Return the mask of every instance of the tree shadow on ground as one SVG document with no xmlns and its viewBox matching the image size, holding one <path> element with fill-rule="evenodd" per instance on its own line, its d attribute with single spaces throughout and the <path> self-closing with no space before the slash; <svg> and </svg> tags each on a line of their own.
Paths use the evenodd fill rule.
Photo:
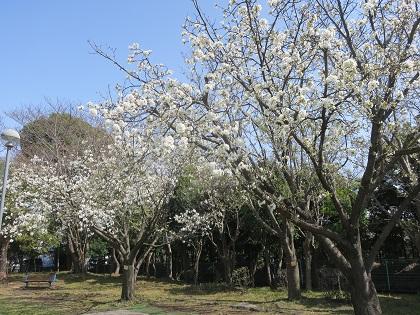
<svg viewBox="0 0 420 315">
<path fill-rule="evenodd" d="M 310 297 L 302 296 L 300 300 L 297 303 L 304 305 L 307 309 L 316 312 L 312 309 L 320 309 L 319 312 L 328 310 L 332 314 L 354 314 L 351 304 L 349 302 L 342 300 L 333 300 L 320 297 Z M 342 307 L 347 307 L 352 308 L 347 310 L 342 309 Z M 285 302 L 289 301 L 286 299 L 281 299 Z M 339 311 L 335 309 L 340 308 Z"/>
<path fill-rule="evenodd" d="M 177 295 L 206 295 L 210 294 L 227 292 L 232 293 L 243 293 L 247 291 L 241 288 L 237 288 L 221 284 L 214 284 L 208 283 L 197 285 L 185 285 L 185 283 L 180 282 L 179 284 L 184 285 L 181 287 L 176 287 L 169 289 L 169 293 Z M 177 282 L 172 282 L 175 283 Z"/>
<path fill-rule="evenodd" d="M 331 314 L 354 314 L 352 310 L 351 306 L 348 302 L 340 300 L 332 300 L 321 297 L 303 296 L 297 301 L 289 301 L 287 297 L 283 297 L 262 301 L 258 297 L 246 296 L 247 291 L 219 285 L 205 286 L 204 287 L 191 285 L 192 286 L 187 286 L 171 288 L 168 290 L 170 294 L 179 295 L 194 295 L 201 296 L 200 301 L 203 302 L 201 298 L 207 295 L 211 295 L 216 293 L 240 293 L 239 295 L 224 299 L 218 299 L 211 296 L 211 302 L 227 304 L 225 303 L 234 304 L 243 302 L 256 305 L 268 310 L 272 310 L 274 309 L 279 312 L 292 312 L 298 314 L 301 312 L 309 311 L 313 313 L 323 313 L 327 312 Z M 304 306 L 305 310 L 299 309 L 299 305 Z M 281 294 L 285 294 L 285 291 L 277 291 Z"/>
<path fill-rule="evenodd" d="M 42 284 L 38 285 L 36 284 L 34 284 L 27 287 L 24 285 L 20 288 L 26 291 L 42 291 L 57 290 L 57 288 L 56 286 L 52 287 L 49 287 L 49 285 L 45 285 L 43 286 Z"/>
<path fill-rule="evenodd" d="M 418 307 L 420 304 L 420 294 L 416 294 L 402 294 L 380 295 L 379 297 L 383 314 L 401 315 L 418 314 L 420 313 L 420 309 Z"/>
<path fill-rule="evenodd" d="M 61 280 L 69 284 L 76 283 L 85 282 L 93 284 L 99 284 L 108 285 L 113 284 L 118 285 L 122 282 L 120 277 L 111 276 L 108 274 L 98 274 L 88 273 L 84 275 L 83 274 L 61 273 L 57 275 L 57 280 Z"/>
</svg>

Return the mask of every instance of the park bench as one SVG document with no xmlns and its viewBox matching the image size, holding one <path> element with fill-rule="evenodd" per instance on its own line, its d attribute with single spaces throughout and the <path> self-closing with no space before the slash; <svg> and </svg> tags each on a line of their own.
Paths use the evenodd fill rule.
<svg viewBox="0 0 420 315">
<path fill-rule="evenodd" d="M 29 285 L 29 283 L 36 283 L 34 282 L 41 283 L 49 283 L 50 288 L 54 282 L 55 284 L 56 280 L 56 273 L 51 273 L 47 275 L 43 274 L 39 275 L 32 275 L 26 274 L 23 283 L 24 281 L 25 285 L 26 289 Z"/>
</svg>

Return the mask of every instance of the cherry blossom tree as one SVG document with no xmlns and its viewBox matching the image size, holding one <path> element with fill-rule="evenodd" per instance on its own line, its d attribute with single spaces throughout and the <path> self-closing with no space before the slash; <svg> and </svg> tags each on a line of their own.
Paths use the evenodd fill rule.
<svg viewBox="0 0 420 315">
<path fill-rule="evenodd" d="M 209 213 L 201 214 L 195 209 L 190 209 L 179 215 L 175 215 L 175 221 L 182 226 L 177 233 L 177 237 L 179 238 L 190 247 L 193 249 L 193 256 L 194 284 L 197 285 L 199 276 L 199 264 L 205 240 L 211 233 L 212 227 L 214 223 L 212 223 L 213 215 Z"/>
<path fill-rule="evenodd" d="M 166 205 L 170 197 L 177 178 L 177 165 L 182 160 L 180 154 L 176 154 L 174 147 L 167 137 L 160 141 L 150 136 L 148 142 L 144 141 L 145 137 L 137 137 L 127 132 L 121 133 L 115 132 L 115 142 L 109 145 L 106 152 L 94 154 L 88 149 L 82 154 L 69 157 L 69 163 L 63 175 L 57 174 L 55 165 L 41 160 L 32 161 L 38 168 L 28 176 L 41 193 L 37 196 L 37 200 L 47 203 L 52 212 L 61 222 L 67 233 L 82 233 L 88 236 L 94 233 L 104 239 L 117 251 L 123 262 L 123 281 L 121 299 L 130 301 L 134 295 L 137 273 L 143 261 L 161 235 L 166 221 Z M 74 231 L 65 226 L 65 222 L 73 222 L 71 226 L 78 227 Z M 81 246 L 88 243 L 80 243 L 73 246 Z M 85 263 L 87 257 L 79 257 Z"/>
<path fill-rule="evenodd" d="M 180 238 L 194 249 L 194 283 L 198 283 L 199 260 L 206 240 L 213 246 L 223 266 L 223 274 L 225 282 L 230 285 L 232 281 L 232 274 L 236 259 L 236 244 L 240 231 L 240 212 L 246 201 L 243 193 L 237 180 L 230 171 L 219 168 L 215 162 L 205 163 L 201 157 L 201 162 L 194 163 L 194 171 L 189 166 L 189 171 L 180 178 L 175 194 L 175 201 L 173 207 L 182 212 L 174 216 L 174 220 L 180 226 L 175 232 L 174 238 Z"/>
<path fill-rule="evenodd" d="M 34 187 L 32 182 L 25 175 L 25 170 L 27 166 L 22 163 L 18 164 L 12 163 L 10 178 L 8 182 L 8 193 L 6 199 L 6 204 L 2 227 L 0 233 L 0 280 L 6 279 L 7 275 L 8 264 L 7 259 L 8 251 L 10 243 L 24 239 L 28 234 L 32 239 L 31 247 L 34 249 L 44 247 L 43 243 L 49 236 L 48 226 L 50 222 L 48 215 L 49 204 L 41 203 L 34 204 L 30 202 L 37 193 L 36 187 Z"/>
<path fill-rule="evenodd" d="M 391 1 L 384 3 L 370 1 L 358 6 L 358 2 L 324 1 L 301 3 L 270 1 L 270 21 L 262 17 L 262 7 L 252 1 L 233 1 L 225 12 L 226 18 L 225 25 L 216 30 L 202 14 L 187 29 L 187 34 L 195 47 L 193 51 L 194 58 L 212 72 L 207 78 L 211 93 L 217 93 L 225 78 L 236 82 L 239 90 L 234 96 L 243 93 L 240 104 L 249 106 L 246 111 L 252 136 L 248 136 L 249 143 L 257 148 L 250 162 L 251 166 L 257 160 L 267 160 L 266 156 L 274 156 L 280 165 L 285 158 L 292 162 L 296 151 L 302 151 L 308 164 L 316 175 L 321 186 L 331 196 L 345 232 L 343 237 L 314 222 L 299 206 L 292 206 L 281 200 L 265 197 L 267 202 L 272 202 L 272 209 L 282 214 L 283 218 L 317 235 L 339 267 L 348 275 L 352 288 L 352 300 L 357 314 L 375 314 L 381 312 L 375 289 L 369 275 L 377 252 L 396 221 L 392 219 L 365 259 L 360 241 L 359 221 L 373 192 L 385 176 L 405 156 L 418 152 L 418 122 L 414 119 L 418 112 L 416 97 L 418 90 L 418 39 L 416 35 L 419 22 L 417 3 L 408 1 L 403 3 Z M 360 177 L 360 185 L 350 211 L 345 210 L 338 195 L 333 173 L 344 173 L 351 179 Z M 408 194 L 395 219 L 412 199 L 418 196 L 420 186 L 416 185 Z M 409 135 L 399 147 L 397 140 L 402 129 Z M 279 168 L 286 180 L 290 163 L 284 163 L 286 167 Z M 293 185 L 288 183 L 289 188 L 292 192 Z M 281 23 L 288 26 L 282 30 Z"/>
<path fill-rule="evenodd" d="M 155 139 L 150 138 L 150 142 L 139 143 L 133 140 L 134 143 L 124 142 L 109 148 L 110 150 L 103 158 L 97 161 L 96 170 L 90 181 L 91 189 L 96 192 L 90 199 L 88 218 L 94 232 L 109 242 L 118 253 L 122 260 L 123 266 L 123 282 L 121 299 L 126 300 L 132 300 L 134 293 L 137 275 L 141 265 L 154 247 L 159 239 L 163 238 L 167 219 L 167 204 L 173 192 L 178 174 L 179 157 L 166 137 L 160 143 Z"/>
<path fill-rule="evenodd" d="M 403 158 L 419 152 L 418 100 L 419 80 L 418 28 L 420 22 L 417 1 L 292 1 L 270 0 L 265 7 L 252 0 L 232 0 L 223 10 L 223 23 L 214 23 L 201 11 L 197 1 L 193 1 L 196 7 L 196 18 L 186 20 L 184 41 L 190 43 L 191 55 L 186 61 L 190 68 L 190 82 L 183 83 L 171 78 L 170 73 L 164 66 L 151 64 L 149 57 L 150 51 L 142 50 L 138 44 L 131 45 L 129 60 L 135 67 L 124 67 L 98 47 L 94 47 L 98 53 L 111 60 L 126 72 L 132 87 L 119 104 L 105 114 L 110 120 L 147 121 L 150 126 L 160 126 L 176 134 L 171 139 L 195 144 L 207 156 L 218 159 L 244 180 L 272 220 L 263 226 L 282 236 L 287 261 L 289 298 L 296 298 L 300 295 L 298 267 L 293 242 L 293 227 L 297 226 L 315 235 L 337 267 L 346 275 L 351 285 L 351 297 L 356 314 L 381 314 L 381 309 L 375 287 L 371 279 L 371 271 L 378 251 L 403 211 L 418 196 L 420 189 L 418 182 L 408 191 L 404 200 L 372 247 L 363 249 L 360 240 L 360 221 L 375 190 Z M 340 234 L 328 228 L 314 214 L 311 203 L 325 195 L 331 199 L 343 230 Z M 294 181 L 295 171 L 306 167 L 315 176 L 318 190 L 307 201 Z M 337 177 L 358 184 L 349 210 L 338 192 Z M 273 180 L 273 172 L 287 185 L 280 190 Z"/>
<path fill-rule="evenodd" d="M 72 261 L 72 272 L 77 273 L 85 273 L 87 269 L 87 259 L 89 243 L 92 234 L 83 222 L 76 220 L 73 213 L 79 211 L 72 209 L 73 205 L 78 205 L 78 200 L 70 200 L 80 196 L 78 182 L 74 180 L 73 172 L 79 172 L 78 166 L 71 159 L 76 159 L 88 148 L 94 152 L 100 151 L 109 140 L 109 135 L 100 127 L 91 125 L 81 111 L 77 111 L 74 106 L 48 103 L 49 109 L 38 107 L 29 107 L 9 114 L 15 121 L 23 126 L 21 133 L 21 149 L 17 158 L 22 161 L 29 161 L 35 157 L 31 167 L 38 168 L 44 179 L 49 176 L 58 180 L 51 190 L 46 184 L 50 181 L 38 182 L 39 187 L 43 189 L 45 196 L 49 196 L 51 200 L 58 197 L 56 210 L 60 209 L 60 216 L 55 216 L 57 228 L 63 236 L 63 242 L 67 243 Z M 26 174 L 36 179 L 36 173 L 30 174 Z"/>
<path fill-rule="evenodd" d="M 86 196 L 83 192 L 89 189 L 88 183 L 86 179 L 90 172 L 80 156 L 69 157 L 68 163 L 61 165 L 58 172 L 56 163 L 40 159 L 36 157 L 27 163 L 22 175 L 23 179 L 30 182 L 31 187 L 34 191 L 28 199 L 27 203 L 39 208 L 43 207 L 45 215 L 51 219 L 55 224 L 56 233 L 65 236 L 67 240 L 71 255 L 73 272 L 78 273 L 85 273 L 87 270 L 87 256 L 89 241 L 93 234 L 88 223 L 85 219 L 83 205 L 87 203 Z M 92 155 L 88 157 L 92 160 Z"/>
</svg>

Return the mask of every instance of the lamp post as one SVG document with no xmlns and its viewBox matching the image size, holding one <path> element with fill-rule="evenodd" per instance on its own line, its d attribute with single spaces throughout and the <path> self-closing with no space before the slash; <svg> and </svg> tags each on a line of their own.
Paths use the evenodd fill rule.
<svg viewBox="0 0 420 315">
<path fill-rule="evenodd" d="M 11 129 L 6 129 L 1 133 L 0 137 L 6 148 L 6 159 L 4 167 L 2 191 L 0 209 L 0 232 L 1 230 L 2 220 L 3 216 L 5 200 L 7 181 L 8 175 L 8 171 L 10 159 L 10 151 L 14 146 L 18 145 L 20 141 L 20 137 L 19 133 L 15 130 Z"/>
</svg>

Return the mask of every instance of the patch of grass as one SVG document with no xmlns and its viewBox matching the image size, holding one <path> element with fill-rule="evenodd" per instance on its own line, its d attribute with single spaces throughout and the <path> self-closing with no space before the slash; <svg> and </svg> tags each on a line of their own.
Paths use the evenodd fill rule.
<svg viewBox="0 0 420 315">
<path fill-rule="evenodd" d="M 0 287 L 0 314 L 24 314 L 39 315 L 44 314 L 48 315 L 59 314 L 81 314 L 95 310 L 105 310 L 117 307 L 122 308 L 118 300 L 120 289 L 119 280 L 110 277 L 94 275 L 88 275 L 85 277 L 81 277 L 66 273 L 59 273 L 57 282 L 54 288 L 50 289 L 47 284 L 30 284 L 29 288 L 25 289 L 23 281 L 23 274 L 13 274 L 9 276 L 9 281 L 8 285 Z"/>
<path fill-rule="evenodd" d="M 253 288 L 246 290 L 230 289 L 223 285 L 209 284 L 194 286 L 179 283 L 140 278 L 138 281 L 135 301 L 123 303 L 119 301 L 120 293 L 120 279 L 104 275 L 89 274 L 85 277 L 76 276 L 66 273 L 59 273 L 56 288 L 50 289 L 42 284 L 38 287 L 23 288 L 23 274 L 14 274 L 9 277 L 9 284 L 0 288 L 0 314 L 9 315 L 29 314 L 35 315 L 83 314 L 107 310 L 122 309 L 129 309 L 153 315 L 159 315 L 170 314 L 175 315 L 198 314 L 262 314 L 266 315 L 275 314 L 353 314 L 352 307 L 347 303 L 325 299 L 323 292 L 304 292 L 301 300 L 292 302 L 287 300 L 287 294 L 285 290 L 273 291 L 268 288 Z M 394 295 L 390 298 L 386 295 L 380 295 L 382 307 L 384 314 L 401 315 L 413 315 L 419 313 L 420 305 L 420 295 Z M 249 303 L 257 306 L 260 311 L 253 311 L 236 307 L 241 303 Z"/>
<path fill-rule="evenodd" d="M 186 315 L 186 313 L 181 312 L 177 312 L 167 311 L 161 308 L 160 308 L 153 306 L 147 305 L 143 305 L 139 304 L 132 308 L 132 310 L 142 312 L 151 315 Z M 191 313 L 189 313 L 189 315 L 194 315 Z"/>
<path fill-rule="evenodd" d="M 384 295 L 380 295 L 380 300 L 382 309 L 384 314 L 401 315 L 411 315 L 420 314 L 420 294 L 406 294 L 402 295 L 401 294 L 397 295 L 390 295 L 392 296 Z"/>
</svg>

